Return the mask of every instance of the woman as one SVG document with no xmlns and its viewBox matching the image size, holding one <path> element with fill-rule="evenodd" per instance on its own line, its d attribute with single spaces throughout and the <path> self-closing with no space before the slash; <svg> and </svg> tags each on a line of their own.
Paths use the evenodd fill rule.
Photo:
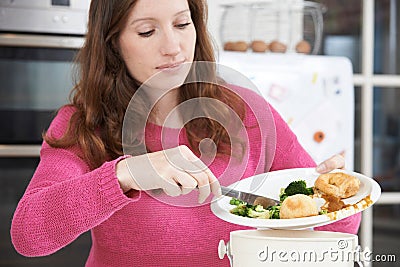
<svg viewBox="0 0 400 267">
<path fill-rule="evenodd" d="M 81 234 L 89 230 L 92 234 L 92 246 L 86 266 L 228 266 L 228 260 L 218 260 L 216 249 L 219 239 L 229 239 L 229 232 L 244 228 L 220 220 L 211 213 L 209 205 L 202 205 L 208 197 L 221 195 L 219 183 L 230 184 L 234 175 L 236 180 L 267 171 L 298 167 L 313 167 L 315 164 L 279 115 L 271 108 L 270 115 L 262 115 L 268 106 L 262 98 L 248 90 L 235 86 L 225 86 L 177 82 L 182 85 L 160 93 L 159 89 L 141 85 L 159 73 L 166 77 L 192 75 L 198 61 L 214 62 L 213 50 L 206 29 L 206 1 L 191 0 L 92 0 L 86 42 L 79 55 L 80 77 L 71 104 L 61 108 L 44 137 L 40 163 L 14 214 L 11 231 L 13 244 L 19 253 L 28 256 L 48 255 L 71 243 Z M 222 124 L 202 116 L 187 122 L 186 112 L 174 111 L 178 105 L 200 97 L 211 100 L 201 108 L 207 114 L 209 107 Z M 357 215 L 319 229 L 356 232 L 361 218 Z M 343 160 L 338 155 L 320 165 L 321 172 L 343 167 Z M 210 161 L 201 160 L 203 139 L 214 153 Z M 145 122 L 145 132 L 135 129 L 125 129 L 124 116 L 136 125 Z M 163 129 L 167 135 L 167 140 L 178 137 L 178 143 L 160 144 Z M 269 127 L 273 144 L 265 137 L 263 124 Z M 232 116 L 232 111 L 240 120 L 223 127 Z M 133 107 L 129 104 L 133 95 L 137 96 L 144 92 Z M 213 99 L 222 105 L 214 106 Z M 192 199 L 198 196 L 197 205 Z"/>
</svg>

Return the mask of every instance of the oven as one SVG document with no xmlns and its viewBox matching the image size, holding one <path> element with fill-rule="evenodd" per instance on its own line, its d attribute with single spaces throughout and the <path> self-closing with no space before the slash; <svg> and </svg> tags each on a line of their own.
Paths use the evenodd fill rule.
<svg viewBox="0 0 400 267">
<path fill-rule="evenodd" d="M 88 7 L 91 0 L 0 0 L 0 122 L 1 126 L 0 135 L 0 215 L 2 219 L 0 226 L 0 266 L 83 266 L 90 249 L 90 234 L 86 233 L 64 249 L 48 257 L 32 258 L 26 258 L 18 254 L 12 246 L 9 232 L 13 213 L 31 178 L 39 161 L 39 153 L 42 140 L 42 135 L 55 115 L 56 110 L 69 101 L 69 95 L 74 83 L 73 71 L 76 67 L 73 62 L 78 51 L 83 44 L 86 28 Z"/>
<path fill-rule="evenodd" d="M 9 155 L 18 156 L 37 156 L 41 141 L 42 131 L 47 128 L 53 116 L 56 109 L 68 101 L 70 91 L 73 86 L 72 72 L 74 67 L 73 61 L 76 54 L 83 41 L 83 37 L 64 37 L 11 34 L 0 34 L 0 124 L 4 126 L 0 133 L 0 155 L 5 156 Z"/>
</svg>

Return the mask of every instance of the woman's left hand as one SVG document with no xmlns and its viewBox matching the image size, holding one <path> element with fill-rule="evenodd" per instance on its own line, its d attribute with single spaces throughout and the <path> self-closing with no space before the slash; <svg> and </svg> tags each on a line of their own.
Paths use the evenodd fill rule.
<svg viewBox="0 0 400 267">
<path fill-rule="evenodd" d="M 326 173 L 331 171 L 335 169 L 343 169 L 345 166 L 345 159 L 343 155 L 341 154 L 337 154 L 319 164 L 316 168 L 316 171 L 320 173 Z"/>
</svg>

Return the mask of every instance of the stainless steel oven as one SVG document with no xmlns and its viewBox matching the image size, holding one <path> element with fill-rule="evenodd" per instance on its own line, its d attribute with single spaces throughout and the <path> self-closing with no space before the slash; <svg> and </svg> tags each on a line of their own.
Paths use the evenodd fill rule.
<svg viewBox="0 0 400 267">
<path fill-rule="evenodd" d="M 14 33 L 1 33 L 0 38 L 0 125 L 4 126 L 0 133 L 0 156 L 37 156 L 42 139 L 41 134 L 48 126 L 57 108 L 68 101 L 69 93 L 73 85 L 72 71 L 74 66 L 73 61 L 78 50 L 82 45 L 84 37 L 18 34 Z"/>
<path fill-rule="evenodd" d="M 18 254 L 12 246 L 9 233 L 12 216 L 18 202 L 30 180 L 39 161 L 39 154 L 43 131 L 47 128 L 55 114 L 56 109 L 67 102 L 74 83 L 72 73 L 74 66 L 73 60 L 84 41 L 86 28 L 87 13 L 90 0 L 0 0 L 0 123 L 1 127 L 0 134 L 0 217 L 4 219 L 0 224 L 0 266 L 83 266 L 90 247 L 90 234 L 86 233 L 80 237 L 73 244 L 49 257 L 35 258 L 26 258 Z"/>
<path fill-rule="evenodd" d="M 0 123 L 3 129 L 0 133 L 0 156 L 37 156 L 42 132 L 48 125 L 56 108 L 66 102 L 73 83 L 71 78 L 72 62 L 78 49 L 82 46 L 86 31 L 87 17 L 90 0 L 0 0 Z"/>
</svg>

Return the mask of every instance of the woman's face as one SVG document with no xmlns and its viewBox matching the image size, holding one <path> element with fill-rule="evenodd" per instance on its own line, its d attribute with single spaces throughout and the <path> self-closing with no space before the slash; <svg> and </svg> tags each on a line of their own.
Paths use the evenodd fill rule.
<svg viewBox="0 0 400 267">
<path fill-rule="evenodd" d="M 123 58 L 131 75 L 138 81 L 143 83 L 157 73 L 162 72 L 163 75 L 174 75 L 185 66 L 190 65 L 185 63 L 192 63 L 194 57 L 196 38 L 196 31 L 192 21 L 188 3 L 187 0 L 139 0 L 131 12 L 128 19 L 127 23 L 121 33 L 119 41 L 120 49 Z"/>
</svg>

